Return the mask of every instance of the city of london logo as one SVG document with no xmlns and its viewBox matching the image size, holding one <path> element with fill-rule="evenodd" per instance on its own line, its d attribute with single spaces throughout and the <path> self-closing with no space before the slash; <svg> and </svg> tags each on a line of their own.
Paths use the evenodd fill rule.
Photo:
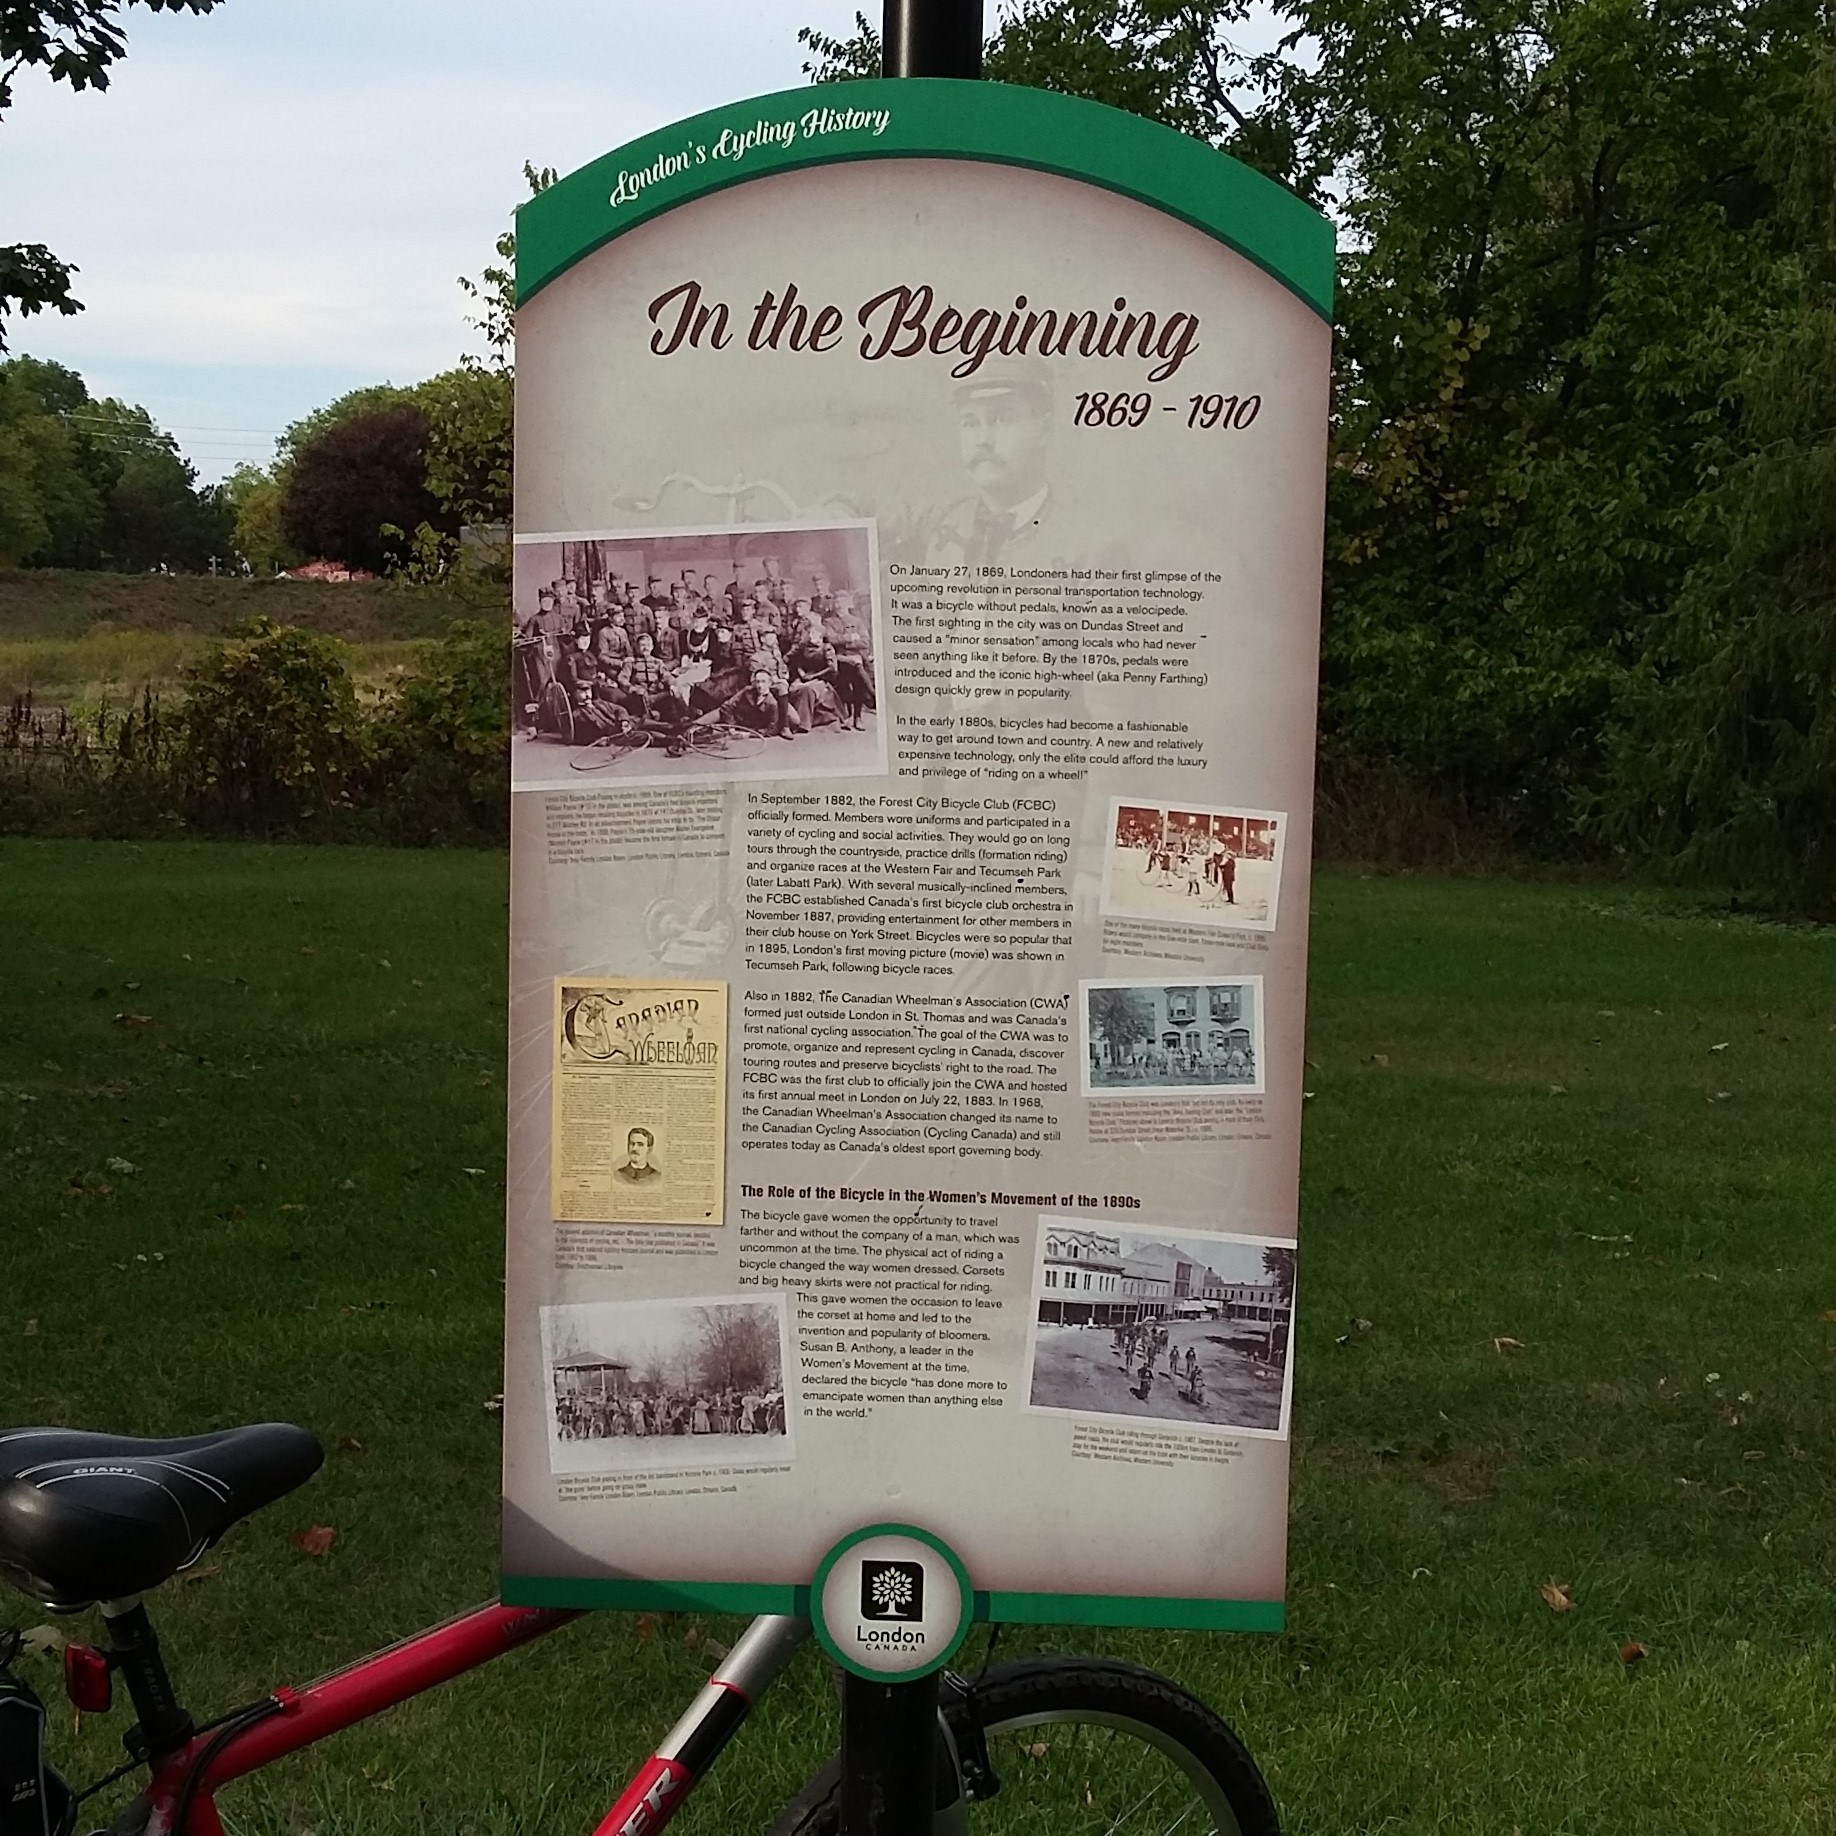
<svg viewBox="0 0 1836 1836">
<path fill-rule="evenodd" d="M 861 1614 L 864 1619 L 915 1622 L 924 1619 L 924 1573 L 921 1563 L 889 1561 L 863 1561 L 861 1584 Z"/>
</svg>

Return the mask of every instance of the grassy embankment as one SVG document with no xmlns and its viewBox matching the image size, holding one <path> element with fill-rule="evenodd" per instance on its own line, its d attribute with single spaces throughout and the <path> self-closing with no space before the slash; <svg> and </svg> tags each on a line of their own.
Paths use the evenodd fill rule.
<svg viewBox="0 0 1836 1836">
<path fill-rule="evenodd" d="M 1010 1632 L 1003 1653 L 1067 1642 L 1134 1656 L 1187 1680 L 1236 1722 L 1267 1767 L 1295 1836 L 1406 1832 L 1638 1836 L 1823 1833 L 1836 1824 L 1836 1465 L 1828 1430 L 1836 1337 L 1829 1118 L 1836 1089 L 1836 935 L 1725 921 L 1703 904 L 1622 891 L 1326 877 L 1315 922 L 1290 1632 L 1276 1639 Z M 309 1674 L 490 1592 L 494 1573 L 501 1203 L 503 863 L 485 855 L 0 843 L 0 1154 L 7 1156 L 0 1415 L 164 1434 L 271 1416 L 310 1423 L 331 1452 L 323 1475 L 252 1522 L 153 1604 L 183 1686 L 201 1708 Z M 238 1831 L 584 1830 L 697 1685 L 722 1621 L 605 1615 L 333 1742 L 224 1800 Z M 806 1657 L 687 1811 L 688 1830 L 755 1829 L 833 1736 L 826 1680 Z M 99 1771 L 125 1721 L 90 1719 L 78 1743 Z M 338 1533 L 318 1559 L 288 1540 L 314 1524 Z M 1538 1584 L 1565 1586 L 1575 1609 L 1552 1612 Z"/>
<path fill-rule="evenodd" d="M 441 633 L 453 617 L 479 614 L 455 599 L 378 582 L 330 583 L 176 576 L 115 575 L 47 570 L 0 571 L 0 704 L 29 692 L 37 706 L 93 710 L 104 702 L 117 706 L 149 685 L 160 695 L 178 689 L 182 668 L 243 619 L 257 615 L 328 632 L 352 644 L 351 670 L 361 686 L 374 690 L 409 668 L 422 642 Z"/>
</svg>

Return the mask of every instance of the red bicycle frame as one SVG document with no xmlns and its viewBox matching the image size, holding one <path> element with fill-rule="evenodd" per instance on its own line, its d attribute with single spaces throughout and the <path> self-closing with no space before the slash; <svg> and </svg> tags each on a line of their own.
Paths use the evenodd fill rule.
<svg viewBox="0 0 1836 1836">
<path fill-rule="evenodd" d="M 487 1606 L 358 1661 L 298 1689 L 280 1688 L 250 1713 L 260 1718 L 201 1732 L 157 1767 L 149 1789 L 145 1836 L 225 1836 L 214 1795 L 229 1783 L 394 1705 L 560 1628 L 581 1616 L 577 1611 Z M 663 1828 L 810 1631 L 805 1619 L 768 1617 L 755 1620 L 601 1822 L 594 1836 L 651 1836 Z"/>
</svg>

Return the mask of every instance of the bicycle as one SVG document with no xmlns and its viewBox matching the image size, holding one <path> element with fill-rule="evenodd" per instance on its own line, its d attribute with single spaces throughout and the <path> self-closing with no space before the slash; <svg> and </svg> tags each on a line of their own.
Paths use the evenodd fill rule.
<svg viewBox="0 0 1836 1836">
<path fill-rule="evenodd" d="M 673 758 L 690 753 L 739 761 L 757 756 L 765 744 L 766 734 L 732 723 L 702 721 L 673 726 L 653 720 L 634 723 L 623 731 L 603 734 L 587 744 L 568 761 L 571 769 L 583 773 L 603 770 L 616 765 L 631 753 L 652 747 Z"/>
<path fill-rule="evenodd" d="M 142 1597 L 192 1564 L 241 1519 L 297 1489 L 324 1459 L 314 1436 L 289 1424 L 260 1424 L 184 1439 L 153 1441 L 61 1429 L 0 1430 L 0 1574 L 55 1613 L 101 1608 L 109 1644 L 65 1648 L 66 1693 L 81 1711 L 106 1710 L 118 1672 L 139 1719 L 124 1738 L 128 1763 L 79 1791 L 41 1767 L 43 1836 L 73 1836 L 83 1804 L 144 1767 L 148 1782 L 97 1836 L 224 1836 L 215 1796 L 235 1780 L 582 1617 L 578 1610 L 484 1605 L 299 1687 L 281 1687 L 199 1725 L 177 1697 Z M 940 1687 L 933 1830 L 953 1836 L 1124 1836 L 1149 1828 L 1191 1836 L 1280 1836 L 1275 1805 L 1253 1759 L 1224 1720 L 1179 1686 L 1129 1663 L 1057 1656 L 986 1667 L 974 1678 L 948 1674 Z M 754 1620 L 600 1822 L 595 1836 L 656 1836 L 811 1635 L 807 1618 L 768 1615 Z M 839 1836 L 840 1760 L 831 1760 L 790 1802 L 772 1836 Z M 18 1768 L 0 1774 L 0 1830 L 24 1826 Z M 0 1640 L 0 1685 L 11 1655 Z"/>
</svg>

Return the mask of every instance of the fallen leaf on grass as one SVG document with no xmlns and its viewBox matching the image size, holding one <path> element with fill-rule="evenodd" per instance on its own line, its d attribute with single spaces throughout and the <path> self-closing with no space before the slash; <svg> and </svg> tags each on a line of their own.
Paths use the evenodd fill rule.
<svg viewBox="0 0 1836 1836">
<path fill-rule="evenodd" d="M 1819 1317 L 1821 1321 L 1828 1323 L 1836 1323 L 1836 1309 L 1829 1309 L 1822 1312 Z"/>
<path fill-rule="evenodd" d="M 152 1024 L 152 1017 L 148 1015 L 120 1012 L 113 1015 L 113 1024 L 129 1027 L 143 1027 Z"/>
<path fill-rule="evenodd" d="M 473 1177 L 483 1176 L 488 1170 L 482 1167 L 464 1166 L 460 1169 L 465 1175 Z"/>
<path fill-rule="evenodd" d="M 1712 1053 L 1721 1053 L 1728 1049 L 1729 1041 L 1722 1041 L 1709 1046 L 1708 1050 Z"/>
<path fill-rule="evenodd" d="M 1576 1603 L 1565 1584 L 1550 1581 L 1538 1585 L 1536 1591 L 1553 1612 L 1560 1613 L 1575 1611 Z"/>
<path fill-rule="evenodd" d="M 41 1624 L 30 1628 L 21 1634 L 19 1647 L 22 1651 L 48 1657 L 59 1658 L 68 1642 L 62 1632 L 53 1625 Z"/>
<path fill-rule="evenodd" d="M 696 1648 L 702 1643 L 702 1634 L 697 1626 L 691 1625 L 683 1635 L 683 1644 L 692 1650 Z"/>
<path fill-rule="evenodd" d="M 340 1451 L 361 1452 L 366 1451 L 365 1444 L 357 1437 L 350 1435 L 340 1436 L 336 1446 Z"/>
<path fill-rule="evenodd" d="M 653 1613 L 644 1613 L 637 1616 L 635 1628 L 640 1642 L 648 1642 L 655 1632 L 659 1623 L 657 1615 Z"/>
<path fill-rule="evenodd" d="M 1516 1338 L 1508 1336 L 1493 1337 L 1492 1343 L 1495 1351 L 1502 1354 L 1506 1352 L 1525 1348 L 1524 1342 Z"/>
<path fill-rule="evenodd" d="M 1619 1649 L 1620 1661 L 1629 1667 L 1641 1662 L 1647 1655 L 1646 1648 L 1636 1640 L 1627 1639 Z"/>
<path fill-rule="evenodd" d="M 220 1564 L 202 1568 L 195 1568 L 183 1573 L 181 1577 L 182 1582 L 189 1584 L 214 1578 L 223 1572 Z"/>
<path fill-rule="evenodd" d="M 109 1156 L 105 1163 L 108 1170 L 119 1175 L 132 1175 L 138 1173 L 139 1167 L 134 1163 L 120 1156 Z"/>
<path fill-rule="evenodd" d="M 1032 1758 L 1044 1758 L 1049 1751 L 1049 1744 L 1043 1741 L 1028 1744 L 1024 1749 Z"/>
<path fill-rule="evenodd" d="M 730 1655 L 731 1647 L 713 1639 L 704 1639 L 701 1646 L 702 1654 L 718 1664 Z"/>
<path fill-rule="evenodd" d="M 1390 1060 L 1387 1054 L 1381 1053 L 1374 1053 L 1370 1055 L 1369 1062 L 1380 1068 L 1388 1068 Z"/>
<path fill-rule="evenodd" d="M 26 1320 L 23 1330 L 24 1336 L 36 1336 L 39 1331 L 39 1320 L 35 1315 Z"/>
<path fill-rule="evenodd" d="M 1553 1095 L 1558 1095 L 1567 1094 L 1567 1087 L 1559 1083 L 1551 1083 L 1548 1087 L 1549 1093 Z"/>
<path fill-rule="evenodd" d="M 485 1400 L 483 1407 L 486 1413 L 502 1414 L 504 1407 L 504 1396 L 500 1393 Z"/>
<path fill-rule="evenodd" d="M 333 1527 L 320 1525 L 304 1531 L 289 1533 L 289 1540 L 305 1554 L 315 1557 L 320 1557 L 327 1553 L 334 1541 L 337 1533 Z"/>
</svg>

